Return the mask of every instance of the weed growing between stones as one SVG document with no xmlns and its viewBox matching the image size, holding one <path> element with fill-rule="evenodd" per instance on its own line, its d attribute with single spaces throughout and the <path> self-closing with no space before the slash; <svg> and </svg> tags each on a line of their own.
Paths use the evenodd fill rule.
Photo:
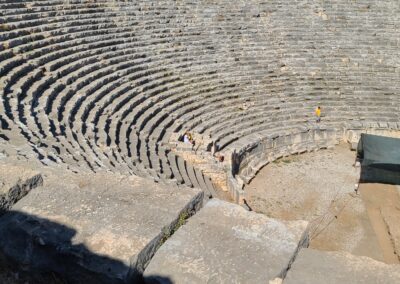
<svg viewBox="0 0 400 284">
<path fill-rule="evenodd" d="M 187 211 L 183 211 L 179 216 L 177 221 L 170 231 L 168 228 L 164 228 L 163 231 L 163 235 L 162 237 L 159 245 L 158 248 L 166 242 L 180 227 L 186 223 L 186 221 L 190 216 L 188 212 Z"/>
</svg>

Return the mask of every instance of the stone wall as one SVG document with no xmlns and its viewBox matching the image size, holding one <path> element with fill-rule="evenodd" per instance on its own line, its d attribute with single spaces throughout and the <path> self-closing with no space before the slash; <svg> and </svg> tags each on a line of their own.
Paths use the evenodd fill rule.
<svg viewBox="0 0 400 284">
<path fill-rule="evenodd" d="M 400 133 L 399 128 L 383 128 L 365 128 L 360 127 L 351 129 L 339 129 L 317 128 L 307 130 L 297 133 L 289 133 L 285 135 L 277 135 L 264 138 L 260 138 L 259 142 L 251 144 L 237 152 L 231 153 L 231 172 L 228 176 L 227 184 L 232 197 L 236 203 L 243 203 L 243 186 L 251 181 L 262 167 L 280 158 L 288 156 L 322 149 L 331 148 L 340 142 L 344 142 L 349 143 L 349 148 L 355 151 L 362 132 L 363 133 L 394 137 L 400 137 Z"/>
</svg>

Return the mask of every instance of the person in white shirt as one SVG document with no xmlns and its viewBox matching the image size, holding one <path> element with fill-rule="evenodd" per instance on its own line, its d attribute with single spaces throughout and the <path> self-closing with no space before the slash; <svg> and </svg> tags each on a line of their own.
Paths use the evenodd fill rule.
<svg viewBox="0 0 400 284">
<path fill-rule="evenodd" d="M 183 138 L 183 142 L 186 143 L 190 143 L 191 145 L 191 142 L 189 138 L 189 135 L 185 133 L 184 137 Z"/>
</svg>

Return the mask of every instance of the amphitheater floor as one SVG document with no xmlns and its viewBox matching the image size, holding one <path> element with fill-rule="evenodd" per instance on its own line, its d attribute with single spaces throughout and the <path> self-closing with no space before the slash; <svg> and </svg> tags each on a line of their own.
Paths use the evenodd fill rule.
<svg viewBox="0 0 400 284">
<path fill-rule="evenodd" d="M 398 257 L 392 253 L 398 249 L 398 232 L 395 231 L 400 219 L 395 217 L 399 214 L 400 202 L 396 203 L 399 198 L 398 189 L 390 188 L 391 186 L 363 184 L 360 188 L 360 194 L 355 193 L 354 186 L 359 176 L 359 170 L 353 167 L 355 159 L 355 152 L 351 152 L 347 144 L 339 144 L 336 148 L 284 158 L 264 167 L 245 189 L 246 199 L 252 210 L 265 214 L 271 217 L 286 220 L 297 220 L 302 219 L 310 222 L 310 247 L 315 249 L 329 251 L 346 251 L 355 255 L 366 256 L 389 263 L 398 263 Z M 389 222 L 394 236 L 388 241 L 388 229 L 381 224 Z M 390 206 L 381 207 L 389 199 L 394 200 Z M 393 196 L 397 196 L 397 200 Z M 385 220 L 382 216 L 386 216 Z"/>
</svg>

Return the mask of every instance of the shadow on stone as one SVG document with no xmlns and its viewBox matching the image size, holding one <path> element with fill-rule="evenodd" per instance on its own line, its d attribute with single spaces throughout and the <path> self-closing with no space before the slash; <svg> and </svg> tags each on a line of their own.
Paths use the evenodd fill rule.
<svg viewBox="0 0 400 284">
<path fill-rule="evenodd" d="M 148 276 L 144 277 L 143 282 L 145 282 L 147 284 L 173 284 L 173 283 L 168 277 L 160 276 L 150 275 L 152 276 Z"/>
<path fill-rule="evenodd" d="M 114 259 L 93 253 L 83 244 L 74 242 L 76 230 L 59 223 L 17 211 L 9 211 L 0 218 L 0 283 L 21 283 L 83 283 L 87 284 L 94 283 L 145 283 L 140 275 L 134 279 L 127 279 L 131 268 L 122 262 Z M 155 276 L 159 281 L 154 283 L 173 283 L 166 278 Z"/>
</svg>

